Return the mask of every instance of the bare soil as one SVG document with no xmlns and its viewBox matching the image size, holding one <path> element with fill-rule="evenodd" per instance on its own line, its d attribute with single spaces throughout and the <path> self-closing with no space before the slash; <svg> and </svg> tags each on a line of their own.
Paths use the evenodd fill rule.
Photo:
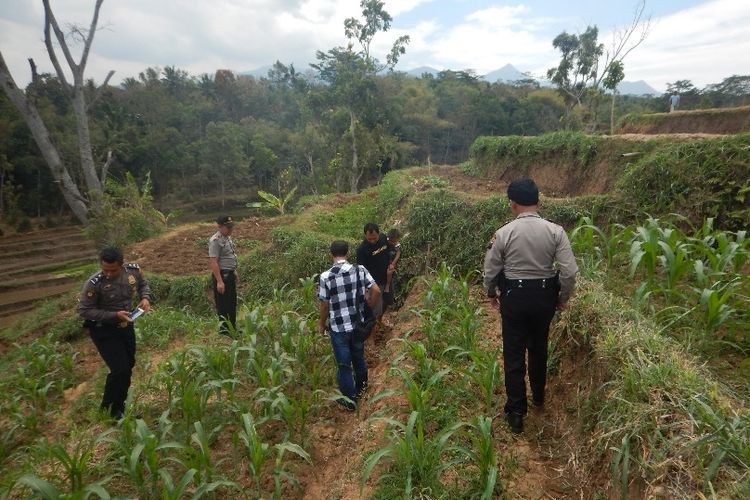
<svg viewBox="0 0 750 500">
<path fill-rule="evenodd" d="M 162 273 L 174 275 L 194 275 L 208 272 L 208 264 L 207 241 L 216 231 L 216 224 L 197 223 L 181 226 L 162 236 L 134 244 L 126 253 L 126 261 L 137 262 L 146 273 L 151 272 Z M 235 240 L 255 240 L 263 242 L 268 241 L 270 232 L 274 227 L 284 224 L 289 219 L 279 217 L 275 218 L 266 218 L 252 217 L 236 223 L 232 235 Z M 237 251 L 240 256 L 252 250 L 251 249 L 238 244 Z"/>
</svg>

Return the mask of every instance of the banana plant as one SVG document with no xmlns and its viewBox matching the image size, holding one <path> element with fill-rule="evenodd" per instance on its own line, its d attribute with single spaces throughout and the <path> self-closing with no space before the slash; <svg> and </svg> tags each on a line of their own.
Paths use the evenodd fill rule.
<svg viewBox="0 0 750 500">
<path fill-rule="evenodd" d="M 280 215 L 284 215 L 288 204 L 297 190 L 295 186 L 292 190 L 285 195 L 278 197 L 270 193 L 260 190 L 256 193 L 266 202 L 254 202 L 245 204 L 249 208 L 268 208 L 277 211 Z"/>
</svg>

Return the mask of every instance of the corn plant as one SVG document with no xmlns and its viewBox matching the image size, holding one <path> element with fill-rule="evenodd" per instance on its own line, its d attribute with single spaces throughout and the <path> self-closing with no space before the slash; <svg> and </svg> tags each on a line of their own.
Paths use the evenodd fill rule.
<svg viewBox="0 0 750 500">
<path fill-rule="evenodd" d="M 700 303 L 703 313 L 704 330 L 707 334 L 711 334 L 729 319 L 736 311 L 728 302 L 733 296 L 735 291 L 739 285 L 739 281 L 736 279 L 726 283 L 718 282 L 711 288 L 695 289 L 696 292 L 700 293 Z"/>
<path fill-rule="evenodd" d="M 251 414 L 246 413 L 242 415 L 242 427 L 239 433 L 240 439 L 244 445 L 248 460 L 248 471 L 254 482 L 253 496 L 259 499 L 262 495 L 262 475 L 265 464 L 273 457 L 274 453 L 271 446 L 263 440 L 257 431 L 255 421 Z M 275 497 L 280 497 L 282 490 L 281 477 L 285 478 L 294 484 L 297 480 L 284 468 L 283 457 L 285 452 L 290 452 L 310 462 L 310 456 L 299 445 L 286 441 L 274 446 L 276 453 L 274 468 Z"/>
<path fill-rule="evenodd" d="M 657 219 L 649 218 L 645 226 L 636 226 L 631 242 L 630 253 L 630 276 L 634 277 L 638 269 L 643 267 L 646 273 L 647 280 L 652 281 L 656 271 L 659 260 L 660 248 L 659 242 L 662 238 L 662 230 Z"/>
<path fill-rule="evenodd" d="M 455 449 L 467 458 L 469 462 L 479 468 L 479 492 L 481 492 L 481 500 L 488 500 L 495 498 L 498 487 L 497 477 L 498 473 L 497 460 L 492 433 L 492 417 L 475 416 L 472 421 L 467 427 L 466 434 L 473 446 L 469 448 L 460 446 Z"/>
<path fill-rule="evenodd" d="M 482 401 L 484 403 L 485 415 L 493 416 L 496 412 L 497 400 L 494 394 L 495 390 L 500 384 L 502 380 L 500 365 L 498 361 L 498 352 L 491 352 L 483 350 L 475 350 L 471 351 L 464 351 L 461 356 L 470 358 L 472 362 L 469 367 L 460 371 L 472 382 L 472 385 L 480 389 Z"/>
<path fill-rule="evenodd" d="M 153 432 L 142 419 L 123 422 L 121 439 L 113 441 L 119 450 L 122 470 L 130 479 L 137 489 L 142 497 L 148 497 L 151 493 L 159 490 L 159 479 L 165 452 L 172 450 L 182 450 L 185 445 L 171 439 L 173 425 L 168 418 L 168 411 L 165 411 L 158 420 L 157 432 Z"/>
<path fill-rule="evenodd" d="M 715 477 L 722 463 L 728 460 L 732 461 L 746 470 L 750 470 L 750 416 L 735 413 L 732 417 L 728 418 L 716 410 L 699 396 L 693 396 L 692 401 L 694 410 L 688 412 L 696 428 L 704 435 L 690 446 L 704 450 L 712 458 L 706 467 L 704 478 L 707 484 Z"/>
<path fill-rule="evenodd" d="M 92 483 L 87 485 L 88 476 L 94 476 L 94 471 L 98 471 L 98 467 L 92 467 L 91 463 L 96 446 L 107 438 L 108 434 L 114 431 L 110 430 L 86 440 L 80 440 L 70 452 L 63 443 L 45 443 L 40 446 L 43 454 L 59 463 L 62 468 L 63 474 L 68 486 L 66 494 L 75 497 L 85 497 L 91 494 L 96 494 L 103 498 L 110 498 L 103 486 L 114 476 L 108 476 Z M 51 492 L 55 487 L 34 476 L 24 476 L 19 481 L 24 485 L 30 487 L 35 491 L 42 491 Z M 64 495 L 59 493 L 56 499 Z M 46 497 L 47 492 L 41 495 Z"/>
<path fill-rule="evenodd" d="M 219 425 L 210 431 L 206 431 L 202 422 L 198 421 L 193 424 L 195 431 L 192 433 L 190 439 L 192 446 L 182 448 L 185 452 L 185 458 L 177 461 L 187 469 L 196 469 L 196 480 L 202 483 L 211 483 L 216 469 L 222 461 L 215 462 L 212 460 L 210 444 L 214 441 L 221 428 Z"/>
<path fill-rule="evenodd" d="M 424 418 L 426 422 L 433 420 L 433 415 L 438 412 L 438 406 L 436 403 L 433 390 L 445 376 L 450 373 L 450 369 L 444 369 L 433 374 L 429 379 L 417 382 L 410 372 L 394 366 L 390 372 L 397 374 L 401 377 L 403 383 L 400 389 L 392 389 L 383 391 L 374 396 L 372 400 L 373 403 L 383 398 L 396 394 L 400 394 L 409 402 L 409 410 L 417 412 L 420 418 Z"/>
<path fill-rule="evenodd" d="M 666 290 L 670 292 L 674 290 L 678 283 L 689 274 L 693 264 L 689 256 L 689 249 L 687 244 L 680 241 L 674 242 L 670 246 L 669 242 L 663 241 L 659 241 L 659 245 L 662 249 L 662 254 L 658 258 L 660 264 L 664 271 L 666 279 Z"/>
<path fill-rule="evenodd" d="M 162 494 L 161 496 L 162 500 L 180 500 L 186 496 L 193 479 L 197 472 L 195 469 L 188 469 L 176 483 L 168 469 L 163 468 L 159 470 L 159 475 L 161 479 L 162 489 L 161 487 Z"/>
<path fill-rule="evenodd" d="M 21 487 L 25 487 L 30 489 L 34 492 L 35 496 L 44 500 L 58 500 L 66 498 L 81 498 L 86 499 L 95 495 L 102 500 L 108 500 L 112 497 L 104 487 L 106 480 L 101 480 L 94 483 L 83 486 L 80 490 L 75 492 L 71 495 L 60 490 L 50 483 L 34 475 L 23 475 L 15 483 L 14 488 Z"/>
<path fill-rule="evenodd" d="M 402 343 L 402 352 L 394 358 L 391 364 L 394 367 L 398 366 L 407 355 L 417 363 L 413 371 L 413 376 L 416 381 L 423 383 L 430 379 L 437 371 L 437 362 L 428 356 L 426 346 L 421 342 L 412 341 L 406 338 L 395 339 L 395 341 Z"/>
<path fill-rule="evenodd" d="M 433 495 L 437 497 L 442 489 L 440 478 L 443 473 L 459 462 L 456 458 L 449 459 L 447 455 L 456 450 L 449 446 L 449 439 L 465 424 L 461 422 L 455 423 L 441 430 L 431 438 L 425 435 L 424 418 L 418 411 L 412 411 L 406 423 L 388 418 L 379 418 L 389 425 L 390 441 L 386 447 L 377 451 L 366 460 L 360 485 L 360 493 L 372 471 L 383 458 L 388 457 L 392 460 L 389 472 L 380 476 L 380 480 L 392 479 L 399 483 L 404 498 L 411 498 L 414 488 L 426 488 L 431 490 Z"/>
</svg>

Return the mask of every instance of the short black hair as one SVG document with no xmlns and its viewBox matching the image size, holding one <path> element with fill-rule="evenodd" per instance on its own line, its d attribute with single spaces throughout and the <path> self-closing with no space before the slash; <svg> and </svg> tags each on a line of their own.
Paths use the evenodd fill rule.
<svg viewBox="0 0 750 500">
<path fill-rule="evenodd" d="M 378 225 L 374 223 L 370 222 L 364 225 L 364 233 L 373 232 L 380 233 L 380 230 Z"/>
<path fill-rule="evenodd" d="M 393 228 L 388 231 L 387 236 L 389 239 L 394 238 L 399 238 L 401 237 L 401 233 L 400 232 L 397 228 Z"/>
<path fill-rule="evenodd" d="M 332 242 L 330 248 L 330 252 L 333 257 L 343 257 L 347 256 L 349 250 L 349 246 L 347 242 L 342 240 L 337 240 Z"/>
<path fill-rule="evenodd" d="M 123 254 L 121 250 L 117 247 L 113 246 L 107 246 L 102 249 L 100 253 L 100 261 L 108 263 L 123 263 Z"/>
</svg>

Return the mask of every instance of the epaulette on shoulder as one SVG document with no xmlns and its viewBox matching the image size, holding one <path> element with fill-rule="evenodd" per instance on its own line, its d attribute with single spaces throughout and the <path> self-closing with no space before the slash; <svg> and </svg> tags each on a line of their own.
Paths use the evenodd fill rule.
<svg viewBox="0 0 750 500">
<path fill-rule="evenodd" d="M 103 274 L 100 272 L 90 278 L 89 282 L 93 285 L 97 285 L 102 278 L 103 278 Z"/>
<path fill-rule="evenodd" d="M 135 263 L 129 263 L 125 265 L 126 268 L 131 269 L 140 269 L 140 268 L 139 264 Z"/>
</svg>

